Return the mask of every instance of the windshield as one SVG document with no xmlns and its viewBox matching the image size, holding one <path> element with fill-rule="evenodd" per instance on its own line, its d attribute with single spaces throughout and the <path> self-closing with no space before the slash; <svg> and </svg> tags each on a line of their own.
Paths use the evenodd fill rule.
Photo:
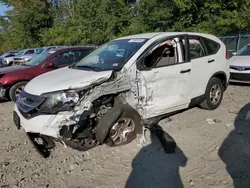
<svg viewBox="0 0 250 188">
<path fill-rule="evenodd" d="M 91 69 L 97 71 L 113 70 L 117 70 L 121 69 L 130 58 L 133 54 L 134 54 L 146 43 L 147 39 L 120 39 L 122 40 L 117 40 L 111 41 L 103 45 L 91 53 L 83 59 L 76 64 L 75 64 L 74 68 L 80 69 L 84 68 Z"/>
<path fill-rule="evenodd" d="M 46 49 L 44 48 L 40 48 L 34 53 L 36 54 L 40 54 Z"/>
<path fill-rule="evenodd" d="M 25 65 L 34 67 L 35 66 L 36 66 L 46 59 L 48 57 L 53 53 L 55 52 L 53 51 L 47 51 L 43 53 L 38 55 L 34 56 L 29 62 L 25 63 Z"/>
<path fill-rule="evenodd" d="M 4 58 L 5 56 L 9 54 L 10 53 L 5 53 L 1 55 L 0 58 Z"/>
<path fill-rule="evenodd" d="M 239 51 L 236 55 L 239 56 L 250 56 L 250 45 L 248 45 L 244 47 L 240 50 Z"/>
<path fill-rule="evenodd" d="M 24 53 L 24 50 L 21 51 L 16 54 L 16 56 L 21 55 Z"/>
</svg>

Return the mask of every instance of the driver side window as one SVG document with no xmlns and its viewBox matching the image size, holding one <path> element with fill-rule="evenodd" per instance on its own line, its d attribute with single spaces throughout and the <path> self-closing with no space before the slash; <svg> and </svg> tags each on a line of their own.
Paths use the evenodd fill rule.
<svg viewBox="0 0 250 188">
<path fill-rule="evenodd" d="M 179 38 L 171 38 L 173 39 L 169 39 L 160 43 L 154 47 L 147 53 L 143 59 L 142 66 L 145 69 L 155 68 L 160 67 L 172 65 L 176 64 L 182 61 L 183 60 L 179 60 L 178 55 L 178 53 L 181 53 L 178 48 L 182 42 L 182 41 L 179 40 Z"/>
</svg>

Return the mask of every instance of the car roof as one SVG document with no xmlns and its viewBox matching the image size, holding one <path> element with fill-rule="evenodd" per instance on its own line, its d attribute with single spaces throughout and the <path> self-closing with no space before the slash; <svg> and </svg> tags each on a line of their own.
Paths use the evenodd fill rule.
<svg viewBox="0 0 250 188">
<path fill-rule="evenodd" d="M 148 39 L 152 38 L 157 35 L 164 33 L 165 32 L 153 32 L 151 33 L 146 33 L 131 35 L 127 36 L 116 39 L 116 40 L 121 39 L 128 39 L 139 38 L 143 38 Z"/>
<path fill-rule="evenodd" d="M 187 34 L 190 35 L 194 35 L 201 36 L 209 38 L 216 40 L 217 40 L 219 39 L 215 36 L 210 34 L 194 32 L 153 32 L 149 33 L 146 33 L 131 35 L 115 39 L 115 40 L 128 39 L 141 38 L 150 39 L 155 37 L 158 38 L 165 37 L 177 35 L 182 35 L 183 33 L 183 35 Z"/>
<path fill-rule="evenodd" d="M 80 49 L 85 49 L 83 48 L 90 49 L 95 49 L 96 47 L 97 46 L 89 45 L 86 45 L 82 46 L 64 46 L 57 48 L 49 50 L 47 51 L 54 51 L 55 52 L 67 50 Z"/>
</svg>

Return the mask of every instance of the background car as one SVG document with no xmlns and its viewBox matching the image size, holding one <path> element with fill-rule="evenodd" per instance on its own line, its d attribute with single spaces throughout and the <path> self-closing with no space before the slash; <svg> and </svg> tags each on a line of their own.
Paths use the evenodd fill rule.
<svg viewBox="0 0 250 188">
<path fill-rule="evenodd" d="M 39 55 L 44 52 L 50 50 L 60 48 L 60 46 L 50 46 L 46 47 L 43 47 L 35 49 L 35 52 L 32 54 L 26 54 L 20 57 L 18 57 L 14 58 L 13 63 L 13 65 L 18 65 L 23 64 L 29 61 L 36 56 Z"/>
<path fill-rule="evenodd" d="M 250 83 L 250 44 L 249 44 L 245 46 L 237 52 L 233 53 L 234 56 L 229 60 L 230 68 L 230 82 L 239 83 Z"/>
<path fill-rule="evenodd" d="M 13 64 L 11 65 L 18 65 L 23 64 L 31 60 L 33 56 L 34 57 L 35 56 L 38 49 L 36 48 L 34 49 L 29 49 L 22 55 L 17 56 L 13 58 Z"/>
<path fill-rule="evenodd" d="M 17 56 L 15 55 L 19 52 L 17 51 L 10 51 L 8 52 L 7 52 L 1 55 L 0 58 L 0 64 L 2 64 L 4 59 L 5 58 L 12 57 Z"/>
<path fill-rule="evenodd" d="M 30 55 L 35 53 L 35 49 L 26 49 L 19 51 L 15 56 L 11 57 L 7 57 L 3 59 L 3 64 L 8 65 L 13 65 L 14 61 L 14 59 L 18 60 L 18 58 L 25 59 L 25 56 L 23 55 Z"/>
<path fill-rule="evenodd" d="M 13 66 L 0 69 L 0 98 L 9 98 L 14 101 L 16 101 L 16 99 L 19 94 L 23 89 L 26 84 L 32 79 L 37 76 L 50 71 L 76 63 L 96 48 L 92 46 L 80 46 L 78 47 L 69 47 L 61 48 L 54 50 L 50 50 L 43 53 L 37 56 L 27 63 L 22 65 L 17 66 Z"/>
<path fill-rule="evenodd" d="M 67 47 L 65 46 L 44 46 L 46 47 L 42 47 L 38 49 L 37 50 L 35 53 L 35 55 L 37 55 L 49 50 L 55 49 L 63 47 Z"/>
</svg>

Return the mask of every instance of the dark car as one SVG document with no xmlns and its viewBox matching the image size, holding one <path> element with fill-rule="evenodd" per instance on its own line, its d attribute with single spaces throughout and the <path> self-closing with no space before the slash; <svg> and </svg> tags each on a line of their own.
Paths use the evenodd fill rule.
<svg viewBox="0 0 250 188">
<path fill-rule="evenodd" d="M 25 64 L 18 66 L 6 67 L 0 69 L 0 99 L 6 99 L 10 98 L 11 100 L 15 102 L 18 95 L 23 90 L 25 86 L 29 81 L 35 77 L 47 72 L 73 64 L 77 62 L 83 58 L 96 48 L 93 46 L 78 46 L 76 47 L 65 47 L 47 51 L 37 56 L 30 61 Z"/>
</svg>

